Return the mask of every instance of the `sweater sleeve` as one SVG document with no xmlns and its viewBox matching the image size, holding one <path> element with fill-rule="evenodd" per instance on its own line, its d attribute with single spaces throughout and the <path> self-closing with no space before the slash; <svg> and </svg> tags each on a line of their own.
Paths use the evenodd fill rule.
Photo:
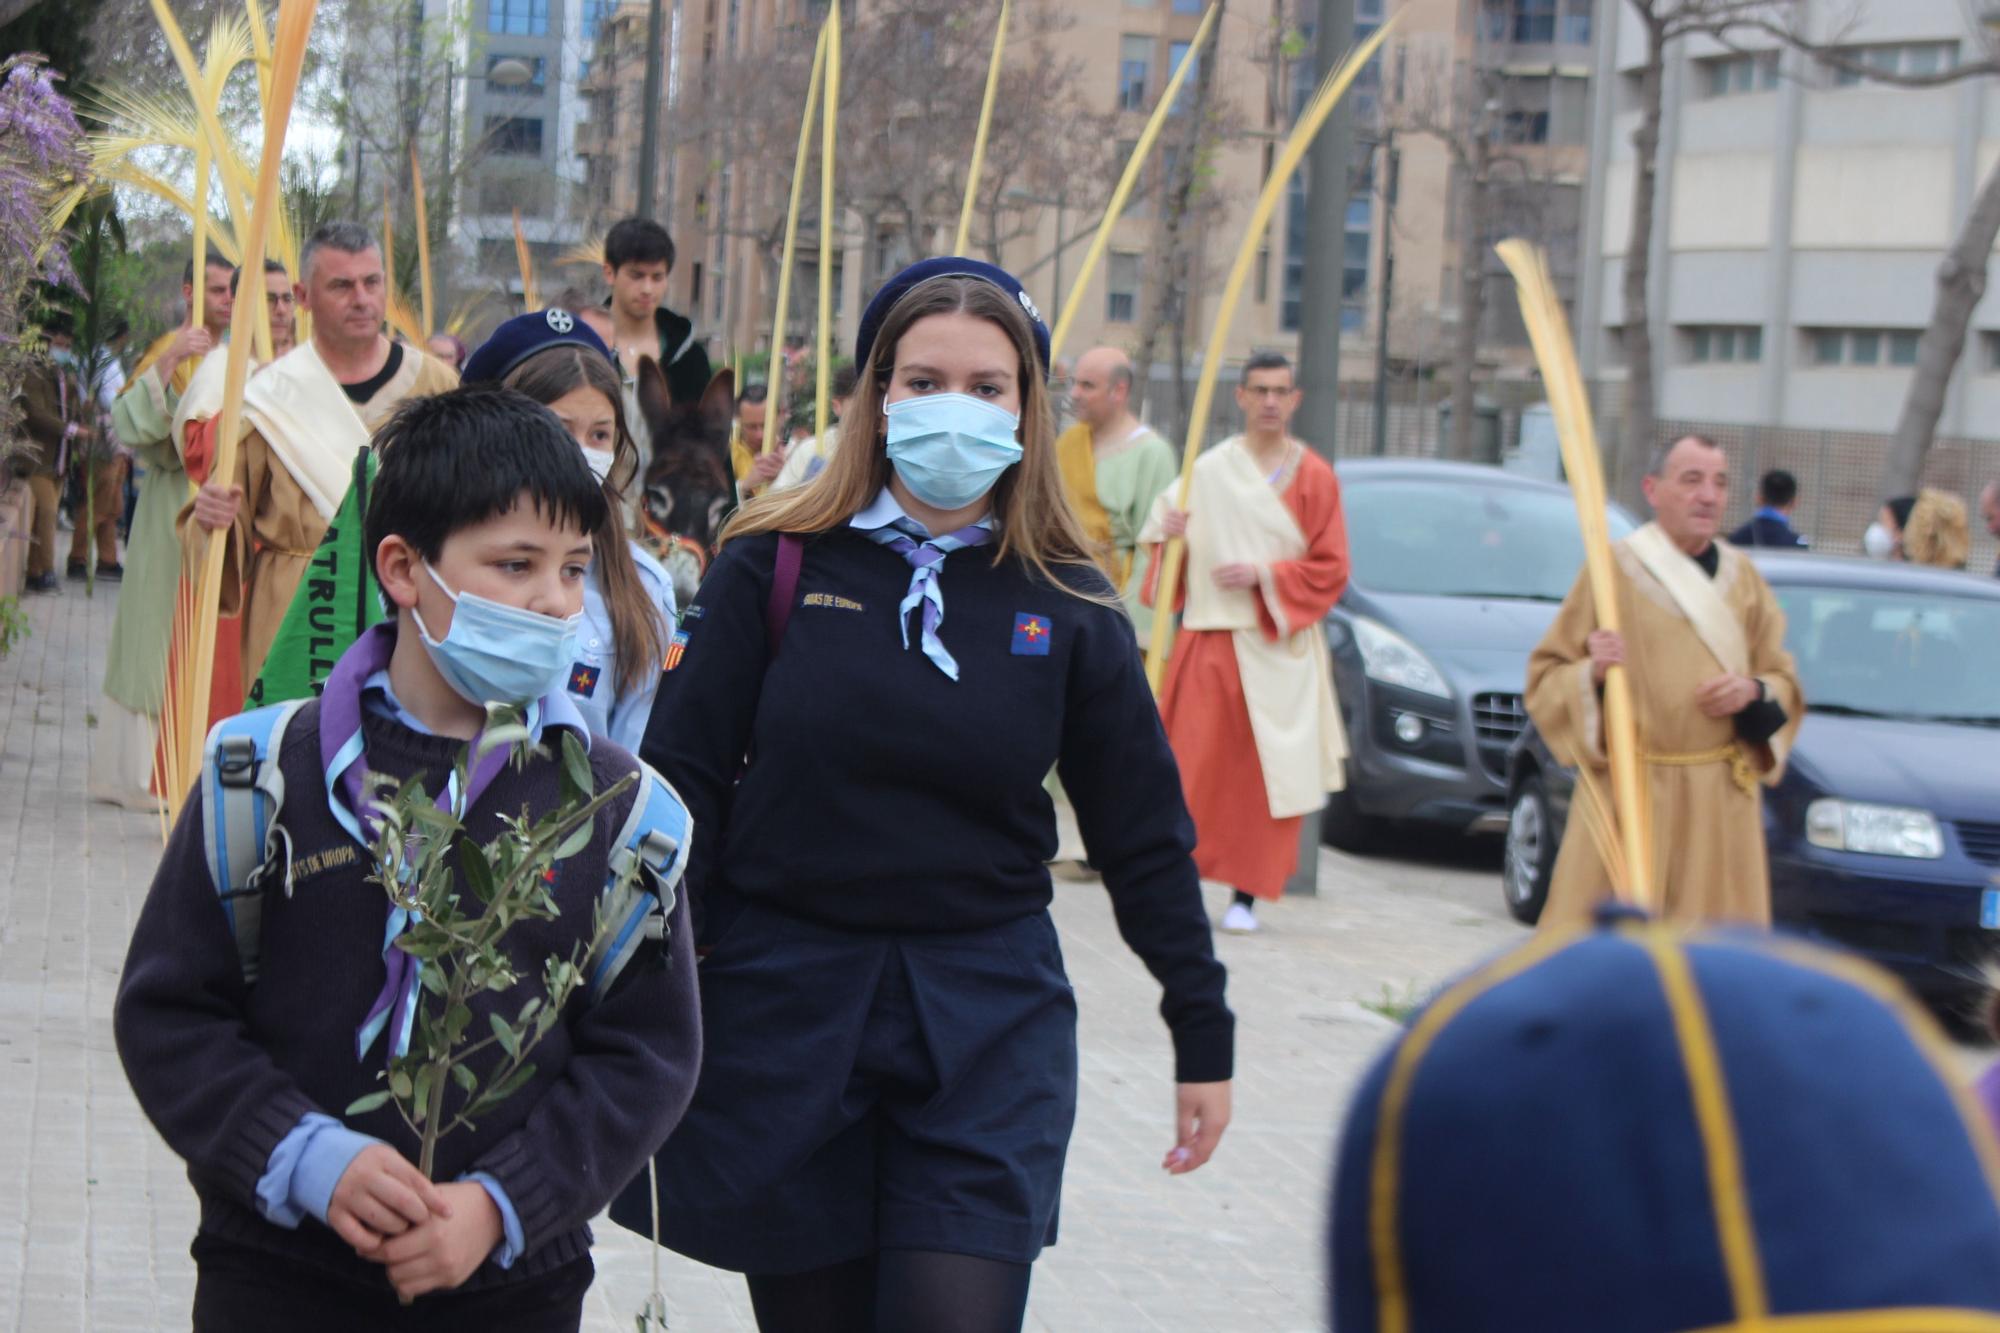
<svg viewBox="0 0 2000 1333">
<path fill-rule="evenodd" d="M 594 1004 L 574 1000 L 569 1021 L 572 1049 L 560 1076 L 535 1104 L 520 1127 L 494 1142 L 467 1171 L 469 1177 L 490 1176 L 503 1190 L 517 1216 L 522 1252 L 532 1252 L 553 1237 L 586 1224 L 638 1173 L 679 1122 L 693 1094 L 700 1063 L 701 1028 L 690 920 L 685 895 L 680 895 L 669 918 L 664 966 L 632 965 L 609 994 Z"/>
<path fill-rule="evenodd" d="M 687 804 L 698 832 L 691 850 L 687 878 L 691 895 L 702 894 L 726 843 L 731 795 L 747 756 L 767 662 L 765 613 L 776 546 L 775 537 L 762 536 L 730 544 L 711 568 L 682 619 L 680 629 L 687 637 L 679 660 L 662 676 L 641 751 L 642 757 L 672 783 Z"/>
<path fill-rule="evenodd" d="M 192 1174 L 247 1208 L 258 1206 L 258 1188 L 276 1148 L 308 1114 L 322 1111 L 251 1037 L 246 1019 L 249 990 L 243 981 L 236 946 L 205 862 L 201 797 L 198 792 L 187 803 L 164 852 L 136 924 L 115 1002 L 114 1035 L 121 1060 L 137 1101 L 172 1150 L 187 1161 Z"/>
<path fill-rule="evenodd" d="M 1225 1002 L 1225 970 L 1215 956 L 1193 856 L 1195 837 L 1177 769 L 1131 633 L 1123 617 L 1110 610 L 1093 618 L 1072 662 L 1058 769 L 1077 814 L 1085 844 L 1109 891 L 1121 935 L 1163 987 L 1161 1013 L 1172 1033 L 1178 1082 L 1213 1082 L 1232 1077 L 1234 1018 Z"/>
</svg>

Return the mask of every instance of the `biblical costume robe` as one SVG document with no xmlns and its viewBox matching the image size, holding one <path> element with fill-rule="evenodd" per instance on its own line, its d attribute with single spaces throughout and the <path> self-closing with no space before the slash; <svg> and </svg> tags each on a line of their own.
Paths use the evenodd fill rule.
<svg viewBox="0 0 2000 1333">
<path fill-rule="evenodd" d="M 1323 807 L 1326 793 L 1342 789 L 1347 750 L 1322 622 L 1347 585 L 1349 557 L 1338 483 L 1330 464 L 1295 440 L 1275 477 L 1263 474 L 1239 437 L 1220 443 L 1197 459 L 1189 501 L 1184 614 L 1161 693 L 1161 711 L 1197 832 L 1196 862 L 1202 875 L 1261 898 L 1276 899 L 1296 867 L 1301 818 Z M 1212 579 L 1217 566 L 1249 562 L 1258 568 L 1258 585 L 1246 590 L 1219 588 Z M 1172 489 L 1159 500 L 1140 540 L 1157 544 Z"/>
<path fill-rule="evenodd" d="M 1805 709 L 1793 660 L 1784 647 L 1785 615 L 1751 560 L 1732 547 L 1716 542 L 1714 576 L 1673 544 L 1655 523 L 1614 545 L 1618 605 L 1651 818 L 1651 861 L 1656 913 L 1666 920 L 1769 922 L 1771 906 L 1759 787 L 1777 783 Z M 1612 799 L 1599 690 L 1593 681 L 1586 639 L 1598 624 L 1586 574 L 1580 577 L 1529 662 L 1526 708 L 1555 757 L 1582 772 L 1541 922 L 1551 928 L 1581 925 L 1612 892 L 1612 880 L 1583 803 Z M 1694 703 L 1698 687 L 1726 671 L 1760 680 L 1765 697 L 1737 718 L 1709 718 Z"/>
<path fill-rule="evenodd" d="M 405 345 L 400 368 L 366 403 L 353 403 L 308 340 L 257 374 L 245 388 L 241 439 L 235 463 L 235 481 L 246 497 L 228 537 L 222 583 L 221 614 L 242 617 L 241 680 L 254 681 L 311 556 L 348 487 L 355 454 L 403 401 L 455 388 L 457 377 L 437 360 Z M 191 504 L 181 515 L 183 539 L 194 553 L 205 544 L 206 532 L 193 522 Z"/>
<path fill-rule="evenodd" d="M 181 563 L 175 520 L 191 491 L 172 421 L 202 357 L 183 359 L 169 378 L 160 377 L 157 366 L 180 330 L 173 330 L 151 343 L 111 410 L 113 433 L 144 469 L 129 535 L 103 684 L 104 706 L 91 748 L 88 786 L 92 797 L 140 809 L 158 805 L 151 788 L 158 721 L 162 706 L 175 596 Z"/>
<path fill-rule="evenodd" d="M 1175 451 L 1155 430 L 1137 423 L 1125 437 L 1100 448 L 1090 427 L 1080 421 L 1066 430 L 1058 440 L 1058 457 L 1067 497 L 1097 551 L 1099 565 L 1120 591 L 1142 647 L 1150 642 L 1152 610 L 1141 595 L 1144 576 L 1135 559 L 1140 536 L 1156 500 L 1178 478 L 1179 466 Z"/>
</svg>

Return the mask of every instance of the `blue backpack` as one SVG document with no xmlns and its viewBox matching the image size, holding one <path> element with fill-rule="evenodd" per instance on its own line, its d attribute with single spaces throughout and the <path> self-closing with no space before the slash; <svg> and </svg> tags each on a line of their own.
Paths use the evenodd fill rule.
<svg viewBox="0 0 2000 1333">
<path fill-rule="evenodd" d="M 243 712 L 217 723 L 206 740 L 200 779 L 203 802 L 204 843 L 209 872 L 232 932 L 246 986 L 258 980 L 265 895 L 277 884 L 291 896 L 292 840 L 280 820 L 286 791 L 278 760 L 287 728 L 306 700 L 298 700 Z M 692 821 L 686 807 L 670 784 L 641 761 L 641 787 L 612 846 L 602 902 L 606 920 L 616 924 L 585 961 L 586 994 L 592 1004 L 603 997 L 646 941 L 664 941 L 691 843 Z"/>
</svg>

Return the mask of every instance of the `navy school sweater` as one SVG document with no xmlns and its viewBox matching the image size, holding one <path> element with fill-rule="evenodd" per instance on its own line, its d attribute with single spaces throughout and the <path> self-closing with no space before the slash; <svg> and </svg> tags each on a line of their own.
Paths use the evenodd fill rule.
<svg viewBox="0 0 2000 1333">
<path fill-rule="evenodd" d="M 383 983 L 382 941 L 389 908 L 366 851 L 330 815 L 320 762 L 317 701 L 306 704 L 287 731 L 280 758 L 287 794 L 281 818 L 293 844 L 294 892 L 266 896 L 259 981 L 245 987 L 235 945 L 205 862 L 200 799 L 191 799 L 175 827 L 136 925 L 115 1005 L 115 1033 L 121 1060 L 139 1103 L 172 1149 L 184 1158 L 200 1203 L 200 1229 L 216 1239 L 301 1260 L 359 1282 L 388 1285 L 384 1269 L 359 1257 L 327 1227 L 309 1217 L 294 1231 L 264 1220 L 254 1192 L 275 1147 L 308 1111 L 327 1113 L 417 1159 L 419 1142 L 392 1106 L 345 1118 L 344 1107 L 382 1086 L 383 1041 L 357 1061 L 354 1035 Z M 525 1250 L 508 1271 L 484 1263 L 466 1288 L 533 1278 L 588 1252 L 588 1221 L 640 1170 L 685 1111 L 700 1064 L 700 1027 L 688 914 L 684 899 L 672 912 L 667 949 L 647 946 L 598 1005 L 577 994 L 531 1058 L 537 1072 L 528 1084 L 477 1122 L 439 1139 L 433 1174 L 441 1182 L 482 1170 L 498 1179 L 520 1219 Z M 556 867 L 557 921 L 520 923 L 505 941 L 523 979 L 511 992 L 474 998 L 472 1031 L 485 1032 L 488 1010 L 512 1015 L 541 990 L 542 961 L 589 940 L 612 842 L 634 796 L 627 792 L 597 815 L 594 841 Z M 369 766 L 392 776 L 429 772 L 440 785 L 461 742 L 421 734 L 370 711 L 363 715 Z M 485 843 L 497 834 L 500 812 L 552 808 L 558 797 L 557 762 L 539 760 L 497 775 L 468 818 L 468 833 Z M 634 770 L 630 754 L 599 739 L 590 752 L 599 790 Z M 483 1077 L 502 1056 L 494 1046 L 473 1065 Z M 454 1085 L 447 1110 L 463 1103 Z"/>
<path fill-rule="evenodd" d="M 684 617 L 685 649 L 660 686 L 642 753 L 680 792 L 705 835 L 695 841 L 687 880 L 695 894 L 740 894 L 837 928 L 896 933 L 980 930 L 1044 911 L 1053 896 L 1046 862 L 1058 851 L 1054 806 L 1042 782 L 1057 767 L 1124 937 L 1161 984 L 1181 1082 L 1230 1078 L 1234 1029 L 1193 862 L 1194 828 L 1128 619 L 1116 604 L 1097 604 L 1046 583 L 1015 558 L 996 564 L 992 546 L 951 553 L 939 571 L 945 612 L 939 635 L 961 668 L 955 683 L 921 652 L 913 613 L 910 648 L 903 647 L 897 616 L 912 574 L 903 556 L 844 526 L 808 540 L 794 610 L 774 660 L 764 626 L 778 538 L 770 533 L 730 543 L 717 559 Z M 1111 588 L 1093 573 L 1076 575 L 1109 597 Z"/>
</svg>

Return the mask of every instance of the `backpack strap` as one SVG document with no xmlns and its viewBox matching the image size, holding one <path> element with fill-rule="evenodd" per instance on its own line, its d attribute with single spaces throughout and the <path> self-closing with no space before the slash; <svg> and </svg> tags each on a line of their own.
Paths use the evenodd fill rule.
<svg viewBox="0 0 2000 1333">
<path fill-rule="evenodd" d="M 779 535 L 774 565 L 772 586 L 766 610 L 768 656 L 774 658 L 779 650 L 794 606 L 802 568 L 804 542 L 798 535 L 785 533 Z"/>
<path fill-rule="evenodd" d="M 641 761 L 640 784 L 614 843 L 598 915 L 597 942 L 585 966 L 587 1000 L 594 1005 L 603 999 L 645 941 L 664 941 L 691 844 L 692 821 L 684 801 L 667 781 Z"/>
<path fill-rule="evenodd" d="M 300 699 L 235 715 L 214 725 L 205 744 L 201 774 L 205 854 L 210 876 L 234 937 L 245 985 L 254 984 L 258 976 L 263 898 L 268 870 L 276 859 L 289 895 L 290 841 L 279 820 L 284 798 L 284 782 L 278 759 L 288 725 L 307 700 Z"/>
</svg>

